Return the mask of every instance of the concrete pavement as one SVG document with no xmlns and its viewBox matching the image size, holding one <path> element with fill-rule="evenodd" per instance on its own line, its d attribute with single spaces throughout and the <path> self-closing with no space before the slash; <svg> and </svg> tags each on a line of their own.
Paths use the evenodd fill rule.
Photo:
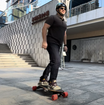
<svg viewBox="0 0 104 105">
<path fill-rule="evenodd" d="M 58 79 L 58 85 L 60 85 L 63 89 L 64 90 L 68 92 L 69 94 L 68 98 L 64 98 L 60 97 L 58 100 L 54 101 L 51 100 L 51 93 L 46 93 L 42 91 L 39 91 L 33 92 L 31 88 L 33 87 L 31 86 L 37 85 L 38 80 L 44 69 L 44 68 L 37 67 L 31 68 L 12 68 L 0 69 L 0 105 L 104 105 L 104 65 L 102 64 L 97 64 L 79 63 L 74 63 L 70 62 L 72 63 L 66 63 L 66 67 L 64 70 L 60 70 L 59 72 Z"/>
</svg>

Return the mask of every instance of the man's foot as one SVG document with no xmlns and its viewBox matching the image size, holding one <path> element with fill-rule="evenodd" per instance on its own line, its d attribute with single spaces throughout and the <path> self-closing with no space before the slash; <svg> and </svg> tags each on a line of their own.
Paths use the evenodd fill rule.
<svg viewBox="0 0 104 105">
<path fill-rule="evenodd" d="M 50 89 L 54 90 L 58 90 L 62 88 L 58 86 L 56 80 L 52 80 L 54 81 L 49 81 L 49 85 Z"/>
<path fill-rule="evenodd" d="M 49 85 L 48 81 L 44 78 L 45 79 L 40 79 L 39 83 L 38 84 L 39 86 L 43 85 L 41 86 L 48 86 Z"/>
</svg>

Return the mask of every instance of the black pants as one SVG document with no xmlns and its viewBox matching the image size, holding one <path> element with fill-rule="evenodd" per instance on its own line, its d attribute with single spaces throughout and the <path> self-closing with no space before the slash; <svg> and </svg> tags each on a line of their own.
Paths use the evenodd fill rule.
<svg viewBox="0 0 104 105">
<path fill-rule="evenodd" d="M 61 58 L 59 52 L 60 48 L 61 47 L 57 45 L 52 43 L 48 43 L 48 45 L 47 50 L 49 54 L 50 62 L 44 71 L 42 77 L 41 75 L 42 80 L 44 77 L 46 80 L 50 72 L 50 81 L 55 80 L 57 79 L 58 71 L 58 67 L 59 69 L 61 59 L 59 58 Z"/>
</svg>

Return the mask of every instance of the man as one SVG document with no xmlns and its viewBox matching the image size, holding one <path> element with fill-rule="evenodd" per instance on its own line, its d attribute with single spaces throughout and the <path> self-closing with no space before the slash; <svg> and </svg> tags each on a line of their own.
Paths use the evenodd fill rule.
<svg viewBox="0 0 104 105">
<path fill-rule="evenodd" d="M 43 27 L 42 32 L 43 41 L 42 44 L 42 48 L 47 49 L 48 53 L 49 53 L 50 61 L 50 62 L 44 71 L 42 77 L 41 75 L 40 80 L 38 84 L 40 85 L 44 85 L 45 86 L 49 85 L 50 88 L 54 90 L 57 90 L 62 88 L 58 86 L 56 81 L 58 73 L 58 69 L 60 65 L 60 58 L 61 60 L 59 52 L 61 45 L 62 47 L 63 41 L 64 43 L 64 50 L 67 51 L 66 33 L 66 27 L 67 27 L 63 17 L 64 17 L 64 16 L 66 12 L 67 7 L 66 6 L 64 3 L 59 3 L 56 5 L 56 9 L 57 13 L 58 14 L 50 16 L 46 21 Z M 50 78 L 48 83 L 47 78 L 49 74 L 50 72 Z M 47 29 L 48 31 L 48 36 L 47 33 Z"/>
</svg>

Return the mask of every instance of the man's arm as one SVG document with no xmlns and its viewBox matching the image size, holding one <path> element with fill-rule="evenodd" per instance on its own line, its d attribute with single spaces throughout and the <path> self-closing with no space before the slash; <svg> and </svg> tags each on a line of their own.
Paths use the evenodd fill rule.
<svg viewBox="0 0 104 105">
<path fill-rule="evenodd" d="M 47 35 L 47 31 L 50 26 L 49 24 L 45 23 L 42 29 L 42 36 L 43 40 L 42 44 L 42 48 L 46 49 L 47 47 L 47 41 L 46 37 Z"/>
<path fill-rule="evenodd" d="M 66 32 L 65 30 L 64 39 L 64 45 L 67 45 L 67 37 Z"/>
<path fill-rule="evenodd" d="M 65 30 L 64 39 L 64 49 L 67 53 L 67 35 Z"/>
</svg>

